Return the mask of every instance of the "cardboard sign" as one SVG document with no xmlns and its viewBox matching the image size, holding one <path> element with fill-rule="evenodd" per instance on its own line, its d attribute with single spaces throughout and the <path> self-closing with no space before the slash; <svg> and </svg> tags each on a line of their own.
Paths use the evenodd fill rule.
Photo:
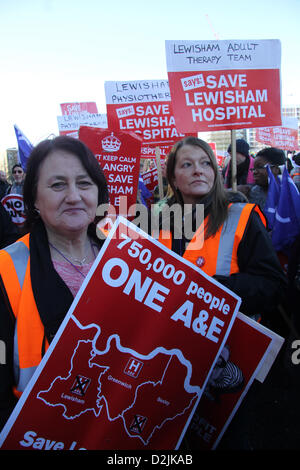
<svg viewBox="0 0 300 470">
<path fill-rule="evenodd" d="M 1 202 L 4 207 L 10 215 L 10 216 L 12 220 L 17 226 L 21 226 L 25 223 L 26 219 L 24 211 L 24 205 L 23 196 L 18 194 L 13 194 L 11 193 L 2 198 Z"/>
<path fill-rule="evenodd" d="M 226 343 L 210 376 L 204 392 L 187 432 L 187 438 L 192 449 L 203 450 L 215 449 L 252 384 L 267 362 L 267 370 L 263 370 L 263 376 L 267 374 L 277 355 L 284 341 L 281 337 L 243 314 L 239 313 L 230 332 Z"/>
<path fill-rule="evenodd" d="M 58 126 L 60 135 L 66 135 L 78 139 L 78 131 L 80 126 L 89 126 L 107 128 L 107 123 L 106 114 L 98 114 L 97 106 L 95 102 L 75 102 L 73 103 L 64 103 L 60 105 L 62 113 L 62 116 L 57 116 Z"/>
<path fill-rule="evenodd" d="M 120 216 L 111 231 L 74 301 L 58 332 L 0 435 L 0 446 L 4 449 L 144 449 L 171 449 L 178 448 L 219 354 L 224 346 L 240 305 L 240 298 L 205 274 L 198 268 L 169 250 L 125 219 Z"/>
<path fill-rule="evenodd" d="M 60 135 L 70 135 L 73 137 L 79 138 L 78 137 L 79 126 L 89 126 L 94 127 L 107 128 L 107 118 L 105 114 L 93 113 L 81 113 L 79 114 L 72 114 L 60 116 L 57 116 L 58 126 Z"/>
<path fill-rule="evenodd" d="M 127 205 L 128 209 L 136 203 L 139 173 L 140 167 L 140 158 L 141 140 L 136 134 L 116 131 L 113 132 L 109 129 L 102 129 L 82 126 L 79 130 L 79 138 L 90 148 L 97 158 L 106 177 L 109 189 L 110 203 L 115 209 L 119 215 L 120 197 L 127 197 Z M 120 215 L 128 215 L 124 213 Z"/>
<path fill-rule="evenodd" d="M 154 146 L 166 144 L 171 145 L 185 136 L 177 130 L 171 100 L 169 85 L 167 80 L 138 80 L 140 81 L 119 82 L 105 81 L 105 88 L 107 111 L 108 126 L 113 129 L 135 132 L 142 137 L 143 145 L 147 149 L 141 152 L 144 158 L 155 157 L 155 148 L 152 156 L 150 149 Z"/>
<path fill-rule="evenodd" d="M 166 41 L 166 52 L 168 75 L 174 114 L 177 126 L 180 132 L 213 131 L 231 129 L 281 125 L 280 63 L 281 57 L 281 48 L 279 40 L 226 40 L 222 41 Z"/>
<path fill-rule="evenodd" d="M 264 144 L 284 150 L 299 150 L 298 139 L 298 118 L 284 117 L 283 115 L 282 120 L 282 126 L 278 127 L 266 128 L 262 128 L 256 129 L 256 140 Z"/>
</svg>

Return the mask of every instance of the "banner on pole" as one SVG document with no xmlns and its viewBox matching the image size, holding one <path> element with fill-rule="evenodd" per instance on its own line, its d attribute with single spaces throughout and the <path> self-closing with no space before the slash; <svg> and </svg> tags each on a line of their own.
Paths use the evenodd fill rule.
<svg viewBox="0 0 300 470">
<path fill-rule="evenodd" d="M 166 48 L 167 70 L 175 119 L 178 129 L 184 133 L 203 131 L 213 131 L 281 125 L 281 93 L 280 74 L 281 46 L 279 40 L 233 40 L 211 41 L 177 41 L 166 40 Z"/>
<path fill-rule="evenodd" d="M 171 449 L 178 448 L 219 355 L 225 345 L 240 305 L 240 298 L 195 266 L 169 250 L 125 219 L 119 216 L 55 337 L 0 435 L 0 448 L 5 449 L 21 449 L 25 450 L 44 449 Z"/>
</svg>

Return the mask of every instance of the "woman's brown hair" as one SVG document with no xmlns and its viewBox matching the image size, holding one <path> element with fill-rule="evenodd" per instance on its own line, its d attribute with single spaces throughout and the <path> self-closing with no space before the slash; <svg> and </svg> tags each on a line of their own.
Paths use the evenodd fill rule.
<svg viewBox="0 0 300 470">
<path fill-rule="evenodd" d="M 175 187 L 174 182 L 177 151 L 185 145 L 189 145 L 199 147 L 206 152 L 211 162 L 215 177 L 213 187 L 205 198 L 205 200 L 211 201 L 211 207 L 209 213 L 208 222 L 205 228 L 205 237 L 207 238 L 215 234 L 219 228 L 225 221 L 227 217 L 228 201 L 215 155 L 208 143 L 196 137 L 188 136 L 175 144 L 168 156 L 167 161 L 167 179 L 173 191 L 176 201 L 182 205 L 184 204 L 182 196 L 179 190 Z M 198 203 L 203 203 L 200 198 Z"/>
<path fill-rule="evenodd" d="M 89 175 L 98 188 L 98 205 L 107 203 L 109 199 L 108 188 L 105 176 L 95 156 L 92 152 L 82 141 L 66 136 L 59 136 L 53 139 L 47 139 L 39 143 L 32 151 L 28 160 L 26 170 L 26 175 L 24 183 L 23 195 L 26 218 L 26 228 L 28 232 L 39 218 L 35 206 L 40 166 L 47 157 L 52 152 L 60 150 L 71 153 L 78 158 Z"/>
</svg>

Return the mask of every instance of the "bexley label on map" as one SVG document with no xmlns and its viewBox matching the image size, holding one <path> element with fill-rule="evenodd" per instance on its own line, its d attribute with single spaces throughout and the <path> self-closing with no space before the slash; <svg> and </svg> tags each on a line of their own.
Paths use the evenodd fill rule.
<svg viewBox="0 0 300 470">
<path fill-rule="evenodd" d="M 237 313 L 241 301 L 237 296 L 204 274 L 195 266 L 179 257 L 120 216 L 114 225 L 93 266 L 37 371 L 24 393 L 0 436 L 0 446 L 4 449 L 75 449 L 177 449 L 200 399 L 208 377 L 225 342 Z"/>
</svg>

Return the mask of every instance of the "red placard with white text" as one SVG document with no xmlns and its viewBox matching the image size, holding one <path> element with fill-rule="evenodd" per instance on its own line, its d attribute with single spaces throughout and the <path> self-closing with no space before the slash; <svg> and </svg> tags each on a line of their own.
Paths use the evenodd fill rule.
<svg viewBox="0 0 300 470">
<path fill-rule="evenodd" d="M 98 111 L 97 106 L 95 102 L 74 102 L 70 103 L 62 103 L 60 104 L 61 110 L 63 115 L 77 115 L 90 113 L 94 114 L 99 112 Z"/>
<path fill-rule="evenodd" d="M 240 305 L 240 298 L 190 263 L 169 250 L 125 219 L 120 216 L 112 229 L 52 343 L 0 435 L 0 448 L 5 449 L 128 449 L 171 449 L 178 448 L 205 386 L 207 378 L 224 346 Z"/>
<path fill-rule="evenodd" d="M 108 127 L 129 132 L 134 132 L 141 136 L 143 141 L 142 150 L 142 158 L 155 157 L 155 146 L 163 147 L 163 150 L 172 145 L 177 141 L 183 138 L 186 135 L 178 131 L 173 112 L 168 80 L 137 80 L 139 81 L 115 82 L 111 81 L 105 82 L 105 87 Z"/>
<path fill-rule="evenodd" d="M 158 175 L 157 168 L 155 167 L 141 174 L 143 181 L 145 185 L 150 192 L 153 192 L 155 188 L 158 184 Z"/>
<path fill-rule="evenodd" d="M 212 131 L 281 125 L 281 95 L 280 72 L 281 48 L 279 40 L 234 40 L 212 41 L 173 41 L 167 40 L 166 47 L 167 69 L 174 114 L 177 126 L 180 131 L 185 133 L 201 131 Z"/>
<path fill-rule="evenodd" d="M 230 332 L 227 341 L 211 374 L 197 409 L 193 417 L 187 433 L 188 442 L 192 449 L 203 450 L 210 450 L 216 448 L 254 380 L 264 367 L 263 375 L 267 375 L 284 341 L 281 337 L 243 314 L 239 313 Z"/>
<path fill-rule="evenodd" d="M 79 130 L 79 138 L 92 150 L 105 174 L 108 185 L 110 199 L 110 203 L 119 215 L 120 197 L 127 198 L 127 209 L 136 203 L 140 164 L 141 138 L 133 133 L 116 131 L 113 132 L 109 129 L 105 129 L 83 126 Z M 122 215 L 128 215 L 123 213 Z"/>
<path fill-rule="evenodd" d="M 284 150 L 299 150 L 298 139 L 298 119 L 296 118 L 282 116 L 282 126 L 278 127 L 266 128 L 262 128 L 256 129 L 256 140 L 264 144 Z"/>
</svg>

